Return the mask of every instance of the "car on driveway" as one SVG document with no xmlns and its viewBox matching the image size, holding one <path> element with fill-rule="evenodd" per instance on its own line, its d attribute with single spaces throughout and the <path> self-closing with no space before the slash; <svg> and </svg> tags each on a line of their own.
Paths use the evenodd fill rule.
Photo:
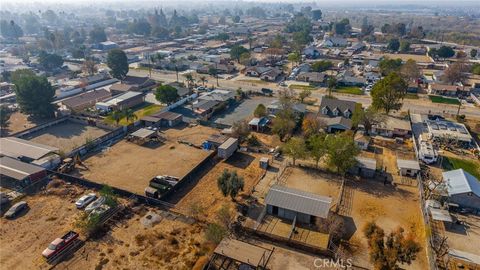
<svg viewBox="0 0 480 270">
<path fill-rule="evenodd" d="M 97 198 L 96 194 L 94 193 L 90 193 L 85 195 L 84 195 L 78 199 L 75 203 L 76 207 L 79 209 L 86 207 L 89 204 Z"/>
<path fill-rule="evenodd" d="M 90 212 L 94 210 L 104 204 L 106 200 L 106 198 L 102 196 L 100 196 L 100 197 L 88 205 L 85 209 L 86 212 Z"/>
<path fill-rule="evenodd" d="M 5 217 L 8 218 L 13 218 L 16 216 L 28 207 L 28 205 L 25 201 L 21 201 L 15 204 L 5 213 Z"/>
</svg>

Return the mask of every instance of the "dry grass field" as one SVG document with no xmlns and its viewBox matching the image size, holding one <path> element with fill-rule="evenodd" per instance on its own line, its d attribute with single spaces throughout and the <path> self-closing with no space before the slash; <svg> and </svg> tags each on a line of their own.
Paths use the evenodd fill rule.
<svg viewBox="0 0 480 270">
<path fill-rule="evenodd" d="M 189 215 L 193 205 L 194 206 L 201 210 L 200 218 L 211 221 L 215 221 L 216 213 L 223 205 L 227 205 L 233 208 L 234 204 L 230 197 L 224 197 L 219 190 L 217 186 L 217 177 L 226 169 L 231 171 L 233 170 L 237 171 L 238 175 L 244 178 L 244 191 L 240 193 L 237 199 L 238 201 L 242 201 L 242 195 L 246 194 L 254 187 L 262 172 L 262 170 L 259 166 L 260 155 L 242 153 L 236 152 L 230 159 L 220 162 L 202 177 L 195 186 L 176 203 L 176 208 L 177 210 Z"/>
<path fill-rule="evenodd" d="M 198 149 L 194 147 L 178 143 L 177 140 L 185 140 L 195 144 L 199 144 L 205 140 L 210 135 L 216 132 L 214 129 L 197 126 L 195 127 L 185 127 L 181 129 L 168 129 L 164 133 L 168 140 L 163 143 L 152 146 L 147 145 L 141 146 L 134 143 L 123 140 L 103 151 L 103 152 L 86 159 L 84 162 L 88 169 L 78 169 L 78 175 L 87 179 L 100 183 L 106 184 L 133 192 L 137 194 L 143 194 L 145 187 L 149 185 L 149 180 L 158 175 L 170 175 L 178 177 L 182 177 L 208 156 L 210 152 Z"/>
<path fill-rule="evenodd" d="M 74 149 L 83 145 L 92 140 L 107 134 L 110 131 L 93 126 L 85 125 L 70 121 L 66 121 L 59 124 L 34 133 L 24 139 L 26 139 L 38 143 L 47 145 L 58 148 L 63 152 L 67 153 Z"/>
<path fill-rule="evenodd" d="M 388 57 L 391 59 L 395 59 L 400 58 L 401 60 L 406 62 L 407 60 L 412 59 L 416 61 L 417 62 L 432 62 L 432 61 L 429 56 L 424 55 L 406 54 L 398 54 L 385 53 L 381 54 L 377 54 L 377 56 L 383 56 Z"/>
<path fill-rule="evenodd" d="M 13 113 L 12 113 L 10 117 L 8 122 L 8 126 L 4 129 L 2 127 L 2 134 L 6 136 L 11 134 L 25 130 L 47 122 L 49 120 L 35 120 L 31 119 L 26 115 L 18 111 Z"/>
</svg>

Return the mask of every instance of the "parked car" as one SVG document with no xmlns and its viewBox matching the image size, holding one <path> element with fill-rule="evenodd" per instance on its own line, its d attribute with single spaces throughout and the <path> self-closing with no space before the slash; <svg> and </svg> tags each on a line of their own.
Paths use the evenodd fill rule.
<svg viewBox="0 0 480 270">
<path fill-rule="evenodd" d="M 106 198 L 102 196 L 100 196 L 100 197 L 88 205 L 85 209 L 86 212 L 90 212 L 94 210 L 104 204 L 106 200 Z"/>
<path fill-rule="evenodd" d="M 75 203 L 76 207 L 79 209 L 86 207 L 89 204 L 97 198 L 96 194 L 94 193 L 90 193 L 85 195 L 84 195 L 78 199 Z"/>
<path fill-rule="evenodd" d="M 73 231 L 70 231 L 63 236 L 64 237 L 58 238 L 57 238 L 50 243 L 49 245 L 42 253 L 43 256 L 48 259 L 49 258 L 63 250 L 74 242 L 74 240 L 78 238 L 79 234 Z"/>
<path fill-rule="evenodd" d="M 105 204 L 103 204 L 91 211 L 88 217 L 90 219 L 92 216 L 97 215 L 101 215 L 108 211 L 110 208 L 111 207 Z"/>
<path fill-rule="evenodd" d="M 8 218 L 13 218 L 19 214 L 22 211 L 27 208 L 28 204 L 24 201 L 21 201 L 15 204 L 5 213 L 5 217 Z"/>
</svg>

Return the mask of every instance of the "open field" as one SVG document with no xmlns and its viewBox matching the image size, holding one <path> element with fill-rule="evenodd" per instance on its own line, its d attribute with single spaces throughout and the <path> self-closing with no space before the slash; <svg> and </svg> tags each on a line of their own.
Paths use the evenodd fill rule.
<svg viewBox="0 0 480 270">
<path fill-rule="evenodd" d="M 78 175 L 90 180 L 100 183 L 106 184 L 133 192 L 137 194 L 144 194 L 144 188 L 148 186 L 150 179 L 157 175 L 169 175 L 176 176 L 181 178 L 185 175 L 194 167 L 208 156 L 210 152 L 198 149 L 194 147 L 178 143 L 177 140 L 183 140 L 199 145 L 212 134 L 217 131 L 208 127 L 198 126 L 195 127 L 186 127 L 175 129 L 169 129 L 163 132 L 168 140 L 158 145 L 147 145 L 142 146 L 123 140 L 99 153 L 85 160 L 84 163 L 88 168 L 87 170 L 79 169 Z"/>
<path fill-rule="evenodd" d="M 133 108 L 136 119 L 134 119 L 134 121 L 138 120 L 144 116 L 147 116 L 155 113 L 159 111 L 163 108 L 163 106 L 155 104 L 150 104 L 146 103 L 137 108 Z M 115 120 L 110 115 L 106 117 L 104 121 L 109 124 L 116 124 Z M 119 125 L 128 125 L 129 123 L 126 118 L 127 117 L 122 117 L 119 122 Z"/>
<path fill-rule="evenodd" d="M 35 120 L 30 118 L 26 115 L 18 111 L 13 113 L 12 113 L 9 119 L 7 128 L 3 129 L 2 127 L 2 134 L 4 135 L 8 135 L 22 131 L 36 126 L 44 123 L 48 121 L 49 120 Z"/>
<path fill-rule="evenodd" d="M 296 189 L 324 196 L 332 197 L 332 204 L 338 199 L 341 183 L 341 179 L 335 176 L 317 171 L 313 169 L 304 169 L 297 167 L 288 167 L 282 176 L 280 181 L 287 187 Z"/>
<path fill-rule="evenodd" d="M 358 95 L 362 95 L 364 94 L 362 89 L 358 87 L 350 86 L 339 86 L 341 87 L 337 87 L 334 91 L 340 93 L 349 94 Z"/>
<path fill-rule="evenodd" d="M 193 205 L 201 210 L 200 218 L 210 220 L 215 220 L 217 211 L 225 204 L 233 208 L 234 204 L 230 197 L 224 197 L 221 193 L 217 186 L 217 177 L 226 169 L 231 171 L 234 170 L 244 179 L 244 189 L 236 199 L 242 201 L 242 196 L 250 191 L 253 187 L 261 174 L 262 170 L 259 166 L 260 155 L 248 153 L 241 153 L 237 152 L 227 160 L 217 164 L 200 179 L 193 188 L 176 203 L 177 210 L 188 215 Z"/>
<path fill-rule="evenodd" d="M 33 133 L 24 139 L 26 139 L 38 143 L 47 145 L 59 148 L 63 152 L 67 153 L 74 149 L 108 133 L 110 131 L 93 126 L 86 125 L 70 121 L 66 121 L 59 124 L 37 132 Z"/>
<path fill-rule="evenodd" d="M 430 95 L 429 97 L 432 102 L 435 103 L 449 104 L 454 105 L 458 105 L 461 103 L 457 100 L 459 99 L 450 98 L 446 98 L 441 96 L 432 96 Z"/>
<path fill-rule="evenodd" d="M 291 84 L 287 87 L 293 90 L 317 90 L 318 88 L 314 86 L 308 85 L 295 84 Z"/>
<path fill-rule="evenodd" d="M 417 62 L 432 62 L 432 61 L 429 56 L 424 55 L 406 54 L 399 54 L 383 53 L 381 54 L 377 54 L 380 56 L 385 56 L 390 58 L 391 59 L 396 59 L 398 58 L 405 62 L 409 60 L 410 59 L 414 60 Z"/>
<path fill-rule="evenodd" d="M 439 221 L 434 221 L 435 225 L 437 225 L 442 228 L 444 236 L 448 237 L 448 245 L 450 249 L 454 249 L 475 254 L 480 257 L 480 251 L 478 248 L 478 244 L 480 241 L 480 227 L 477 225 L 480 224 L 480 217 L 473 215 L 463 215 L 457 213 L 453 215 L 464 224 L 458 224 L 454 223 L 450 224 L 443 224 Z"/>
<path fill-rule="evenodd" d="M 370 221 L 374 221 L 388 233 L 400 226 L 406 230 L 406 233 L 413 233 L 416 239 L 420 244 L 422 248 L 412 265 L 402 265 L 401 267 L 407 269 L 427 269 L 427 262 L 425 250 L 425 231 L 420 206 L 420 201 L 417 187 L 401 186 L 394 187 L 390 185 L 384 185 L 380 182 L 363 180 L 359 181 L 348 180 L 345 192 L 346 200 L 350 202 L 347 210 L 348 214 L 353 220 L 348 229 L 353 235 L 350 240 L 351 250 L 354 259 L 354 263 L 368 268 L 372 267 L 369 261 L 367 240 L 364 235 L 363 230 L 366 223 Z"/>
<path fill-rule="evenodd" d="M 182 269 L 192 269 L 198 258 L 207 252 L 211 251 L 214 247 L 204 244 L 204 231 L 202 226 L 195 223 L 189 224 L 163 215 L 159 212 L 152 210 L 161 216 L 161 221 L 151 227 L 147 227 L 141 222 L 148 209 L 142 209 L 131 218 L 120 222 L 99 240 L 88 241 L 72 258 L 58 265 L 58 269 Z"/>
<path fill-rule="evenodd" d="M 0 260 L 3 269 L 48 269 L 48 265 L 43 258 L 41 253 L 48 245 L 52 241 L 56 238 L 61 236 L 75 227 L 73 225 L 81 212 L 77 210 L 73 202 L 77 196 L 82 195 L 82 190 L 78 188 L 78 194 L 70 197 L 63 195 L 59 196 L 55 195 L 36 195 L 27 197 L 23 199 L 29 204 L 29 211 L 13 220 L 7 220 L 3 217 L 0 222 Z"/>
</svg>

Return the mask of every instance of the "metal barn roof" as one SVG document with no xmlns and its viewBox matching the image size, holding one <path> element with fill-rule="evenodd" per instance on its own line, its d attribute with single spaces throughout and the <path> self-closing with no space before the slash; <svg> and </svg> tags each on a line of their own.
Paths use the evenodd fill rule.
<svg viewBox="0 0 480 270">
<path fill-rule="evenodd" d="M 0 175 L 4 175 L 17 180 L 22 180 L 31 175 L 44 171 L 45 169 L 39 166 L 34 165 L 22 162 L 18 160 L 8 157 L 0 157 Z"/>
<path fill-rule="evenodd" d="M 14 137 L 7 137 L 5 138 L 0 138 L 0 154 L 14 158 L 25 157 L 36 160 L 41 158 L 49 154 L 58 152 L 60 150 L 57 148 L 32 142 Z"/>
<path fill-rule="evenodd" d="M 409 169 L 420 170 L 420 166 L 418 161 L 416 160 L 411 160 L 397 159 L 397 167 L 401 169 L 402 168 Z"/>
<path fill-rule="evenodd" d="M 472 192 L 473 193 L 480 197 L 480 184 L 479 180 L 472 175 L 462 169 L 454 170 L 443 172 L 443 178 L 447 186 L 448 194 L 451 195 L 466 193 Z"/>
<path fill-rule="evenodd" d="M 319 217 L 326 218 L 328 215 L 332 201 L 332 197 L 323 196 L 286 187 L 277 185 L 273 185 L 270 189 L 265 199 L 265 204 L 275 206 L 286 209 Z"/>
</svg>

